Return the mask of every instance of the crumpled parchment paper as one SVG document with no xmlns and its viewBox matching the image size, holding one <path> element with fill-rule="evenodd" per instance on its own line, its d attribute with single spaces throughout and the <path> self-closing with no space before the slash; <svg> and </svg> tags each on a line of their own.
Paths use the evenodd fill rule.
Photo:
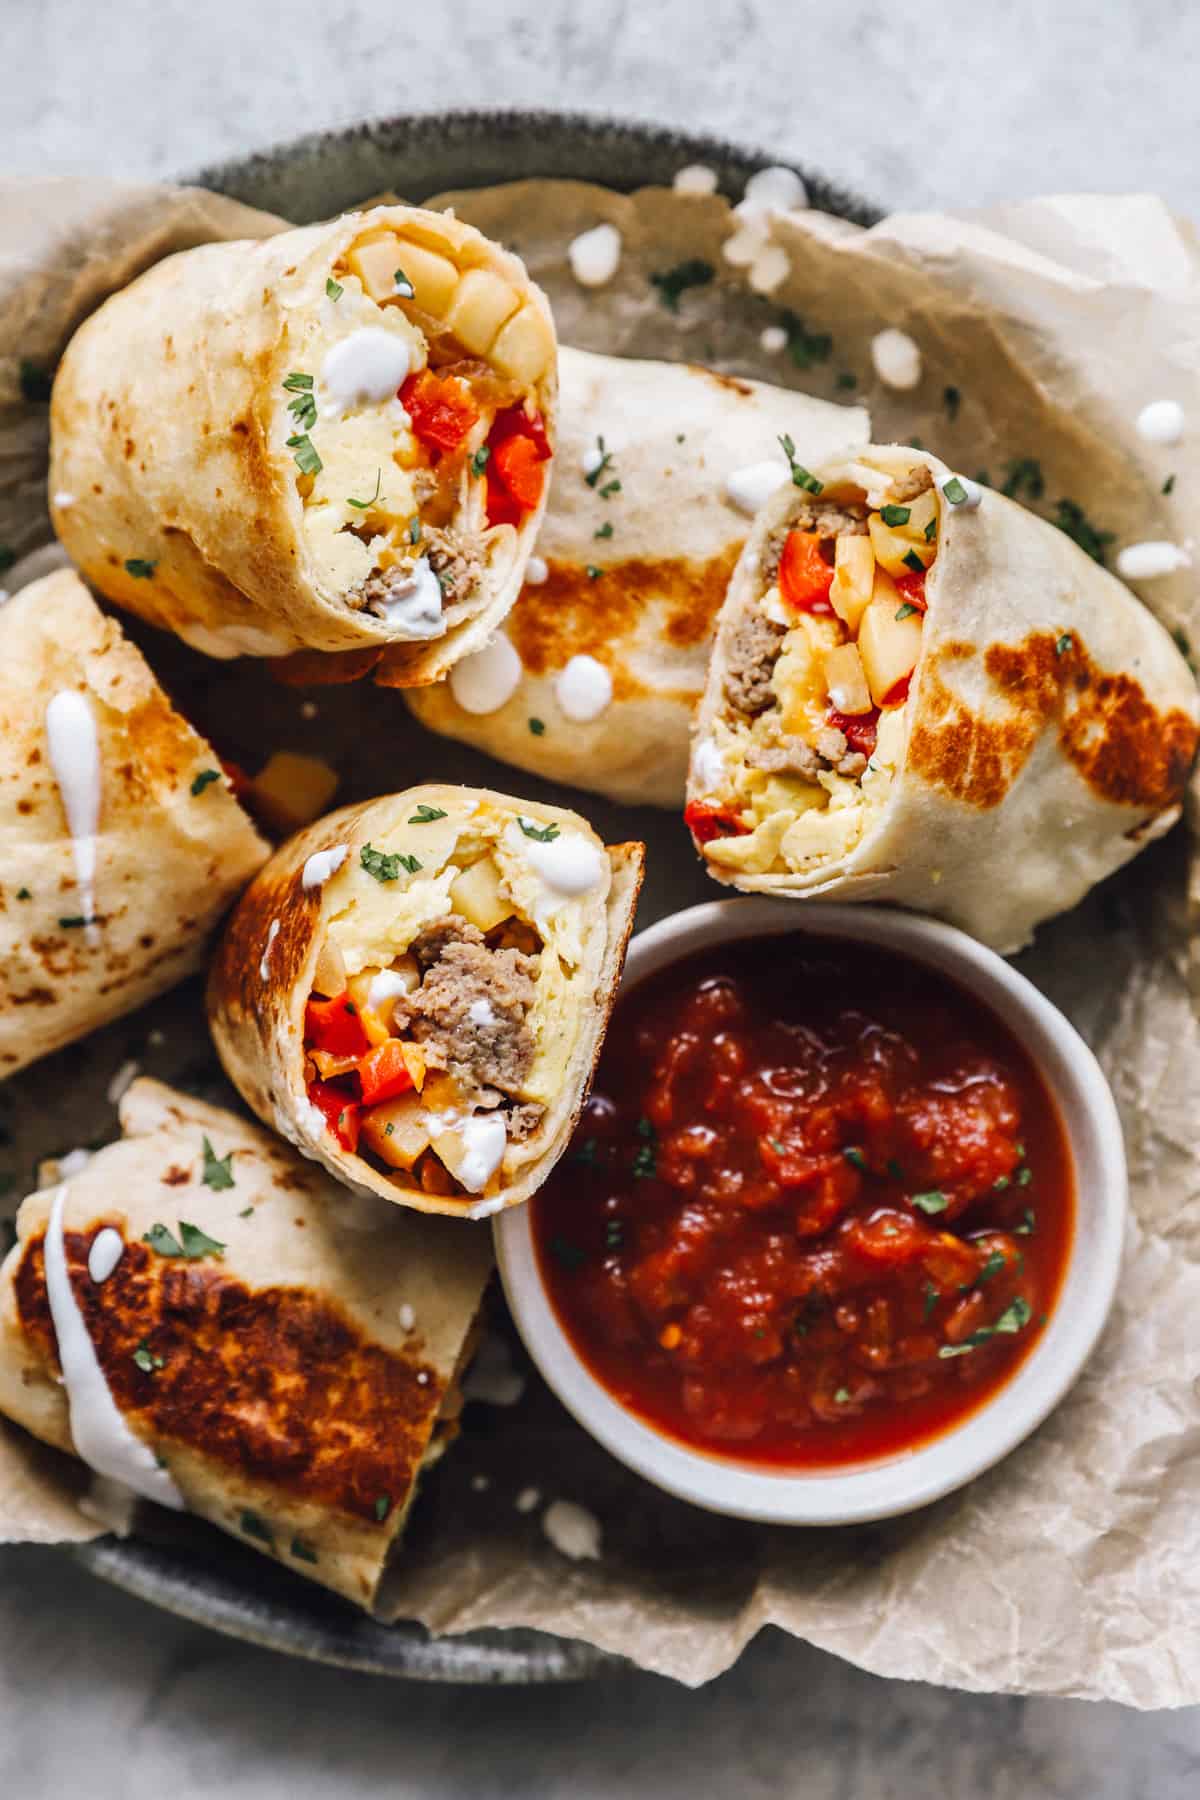
<svg viewBox="0 0 1200 1800">
<path fill-rule="evenodd" d="M 1042 932 L 1020 964 L 1092 1042 L 1117 1094 L 1129 1151 L 1134 1214 L 1117 1308 L 1099 1349 L 1071 1396 L 1023 1448 L 963 1492 L 917 1514 L 866 1529 L 786 1531 L 717 1518 L 667 1498 L 626 1471 L 576 1428 L 532 1374 L 517 1405 L 470 1404 L 463 1439 L 430 1481 L 390 1588 L 389 1617 L 418 1617 L 439 1632 L 524 1624 L 579 1637 L 694 1685 L 721 1671 L 764 1623 L 774 1623 L 877 1673 L 985 1690 L 1111 1698 L 1148 1708 L 1200 1701 L 1200 1033 L 1189 992 L 1189 838 L 1181 829 Z M 772 222 L 788 271 L 768 297 L 721 254 L 737 227 L 724 200 L 648 190 L 628 198 L 576 183 L 538 182 L 452 197 L 460 213 L 518 248 L 552 296 L 563 340 L 628 355 L 683 357 L 870 404 L 877 438 L 921 439 L 968 475 L 984 473 L 1112 555 L 1122 543 L 1162 537 L 1186 546 L 1200 475 L 1200 436 L 1169 448 L 1144 443 L 1134 422 L 1148 400 L 1177 399 L 1200 427 L 1200 260 L 1193 234 L 1152 198 L 1054 198 L 962 217 L 898 215 L 869 230 L 807 212 Z M 0 543 L 21 552 L 46 541 L 44 381 L 73 326 L 109 290 L 167 251 L 211 237 L 260 235 L 278 222 L 205 194 L 63 182 L 0 186 Z M 392 693 L 368 687 L 320 691 L 315 715 L 253 663 L 213 664 L 146 628 L 125 622 L 174 696 L 223 753 L 255 766 L 274 748 L 320 750 L 339 768 L 342 801 L 381 791 L 379 746 L 387 745 L 387 786 L 431 777 L 483 781 L 573 801 L 419 730 Z M 0 1158 L 10 1207 L 32 1185 L 36 1160 L 115 1133 L 109 1083 L 127 1064 L 225 1100 L 204 1027 L 198 983 L 0 1086 Z M 79 1510 L 83 1472 L 0 1424 L 0 1541 L 83 1540 L 100 1528 Z M 589 801 L 585 810 L 609 837 L 646 836 L 651 861 L 640 923 L 711 895 L 679 827 L 659 814 Z M 600 219 L 622 231 L 622 267 L 609 287 L 586 293 L 570 277 L 565 245 Z M 540 1510 L 557 1497 L 587 1506 L 603 1528 L 602 1558 L 570 1563 L 544 1537 Z M 872 374 L 871 337 L 887 325 L 908 331 L 922 351 L 923 379 L 907 394 L 882 387 Z M 1200 642 L 1200 591 L 1190 569 L 1139 589 L 1170 627 Z M 683 265 L 713 270 L 667 305 L 650 278 Z M 230 1552 L 218 1535 L 189 1525 L 190 1540 L 216 1559 Z M 759 343 L 765 325 L 783 325 L 790 347 L 771 355 Z"/>
</svg>

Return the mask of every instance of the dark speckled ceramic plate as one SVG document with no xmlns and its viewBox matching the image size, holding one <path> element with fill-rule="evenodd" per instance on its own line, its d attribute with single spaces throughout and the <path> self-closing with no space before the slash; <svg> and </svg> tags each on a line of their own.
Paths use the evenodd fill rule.
<svg viewBox="0 0 1200 1800">
<path fill-rule="evenodd" d="M 696 161 L 716 169 L 722 191 L 736 199 L 753 171 L 776 159 L 708 138 L 552 112 L 467 112 L 410 117 L 318 134 L 202 172 L 195 181 L 300 223 L 331 216 L 373 194 L 392 189 L 418 201 L 438 192 L 531 177 L 576 178 L 626 190 L 649 183 L 669 185 L 677 168 Z M 160 1516 L 153 1539 L 103 1540 L 74 1552 L 90 1571 L 157 1606 L 240 1639 L 304 1658 L 410 1679 L 483 1684 L 551 1682 L 593 1677 L 624 1668 L 624 1661 L 585 1645 L 530 1631 L 489 1631 L 436 1639 L 415 1624 L 380 1625 L 196 1521 Z M 806 168 L 802 172 L 815 206 L 867 224 L 877 214 Z"/>
</svg>

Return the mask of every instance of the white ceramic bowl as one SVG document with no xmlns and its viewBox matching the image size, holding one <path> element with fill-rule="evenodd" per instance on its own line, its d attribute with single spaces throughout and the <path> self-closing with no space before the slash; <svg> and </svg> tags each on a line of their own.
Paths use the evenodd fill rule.
<svg viewBox="0 0 1200 1800">
<path fill-rule="evenodd" d="M 958 1488 L 1004 1457 L 1041 1423 L 1073 1384 L 1100 1335 L 1112 1303 L 1120 1267 L 1127 1202 L 1127 1177 L 1122 1137 L 1112 1096 L 1093 1054 L 1060 1012 L 1004 960 L 951 926 L 881 908 L 744 898 L 699 905 L 653 925 L 632 940 L 625 975 L 626 987 L 680 959 L 724 941 L 800 932 L 856 940 L 892 950 L 944 972 L 990 1007 L 1022 1041 L 1054 1096 L 1068 1137 L 1076 1179 L 1076 1229 L 1068 1270 L 1050 1322 L 1016 1373 L 965 1422 L 901 1455 L 827 1471 L 778 1472 L 689 1447 L 624 1409 L 586 1368 L 559 1323 L 540 1277 L 527 1206 L 505 1212 L 494 1221 L 497 1255 L 509 1304 L 528 1350 L 549 1385 L 580 1423 L 617 1458 L 666 1491 L 711 1510 L 752 1519 L 796 1525 L 842 1524 L 880 1519 L 921 1507 Z"/>
</svg>

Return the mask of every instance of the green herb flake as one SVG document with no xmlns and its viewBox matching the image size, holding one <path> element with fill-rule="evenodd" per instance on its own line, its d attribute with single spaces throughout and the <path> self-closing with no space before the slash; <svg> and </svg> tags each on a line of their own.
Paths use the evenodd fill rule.
<svg viewBox="0 0 1200 1800">
<path fill-rule="evenodd" d="M 1000 492 L 1010 498 L 1019 498 L 1023 493 L 1033 500 L 1041 500 L 1045 489 L 1044 475 L 1037 458 L 1021 457 L 1006 464 L 1006 476 Z"/>
<path fill-rule="evenodd" d="M 836 1404 L 841 1405 L 849 1403 L 851 1399 L 850 1391 L 845 1387 L 841 1387 L 835 1391 L 834 1399 Z"/>
<path fill-rule="evenodd" d="M 673 313 L 678 313 L 680 297 L 690 288 L 707 285 L 714 280 L 716 271 L 713 265 L 702 259 L 692 258 L 683 261 L 666 271 L 649 275 L 649 284 L 655 288 L 662 303 Z"/>
<path fill-rule="evenodd" d="M 1162 486 L 1161 492 L 1164 496 L 1168 496 L 1173 492 L 1176 481 L 1176 475 L 1172 472 L 1166 478 Z"/>
<path fill-rule="evenodd" d="M 1065 632 L 1060 635 L 1056 641 L 1055 647 L 1056 655 L 1060 657 L 1072 648 L 1073 644 L 1073 638 L 1070 633 Z"/>
<path fill-rule="evenodd" d="M 766 1139 L 768 1146 L 776 1155 L 782 1155 L 786 1154 L 786 1147 L 782 1141 L 775 1137 L 771 1136 Z"/>
<path fill-rule="evenodd" d="M 1006 1175 L 1000 1175 L 993 1184 L 994 1191 L 1002 1191 L 1006 1189 L 1010 1186 L 1010 1178 Z"/>
<path fill-rule="evenodd" d="M 841 371 L 837 374 L 835 385 L 838 390 L 849 391 L 857 388 L 857 377 L 851 371 Z"/>
<path fill-rule="evenodd" d="M 608 539 L 612 537 L 614 532 L 614 527 L 611 521 L 607 521 L 593 533 L 594 538 L 599 539 Z"/>
<path fill-rule="evenodd" d="M 143 1337 L 140 1341 L 132 1357 L 135 1364 L 143 1373 L 151 1374 L 165 1367 L 165 1359 L 160 1355 L 154 1353 L 150 1350 L 147 1339 Z"/>
<path fill-rule="evenodd" d="M 600 1161 L 598 1140 L 594 1137 L 586 1139 L 572 1154 L 570 1160 L 586 1167 L 597 1167 Z"/>
<path fill-rule="evenodd" d="M 399 267 L 394 270 L 393 279 L 399 298 L 415 298 L 415 291 L 403 268 Z"/>
<path fill-rule="evenodd" d="M 958 1345 L 942 1345 L 938 1352 L 939 1358 L 946 1359 L 968 1353 L 998 1335 L 1013 1335 L 1019 1333 L 1028 1323 L 1032 1315 L 1032 1310 L 1025 1298 L 1017 1297 L 991 1325 L 982 1326 Z"/>
<path fill-rule="evenodd" d="M 188 1260 L 200 1260 L 210 1257 L 223 1258 L 225 1244 L 211 1237 L 200 1228 L 188 1222 L 179 1220 L 179 1228 L 182 1256 Z M 227 1180 L 223 1179 L 219 1182 L 207 1182 L 212 1187 L 225 1187 L 234 1185 L 231 1172 L 226 1166 L 231 1158 L 227 1157 L 222 1164 L 214 1159 L 215 1166 Z"/>
<path fill-rule="evenodd" d="M 214 1151 L 209 1139 L 206 1135 L 202 1140 L 203 1156 L 203 1183 L 215 1192 L 230 1189 L 236 1184 L 232 1169 L 232 1150 L 223 1158 L 218 1157 Z M 188 1251 L 185 1238 L 185 1254 L 193 1254 Z M 195 1228 L 185 1228 L 181 1223 L 181 1231 Z"/>
<path fill-rule="evenodd" d="M 448 816 L 444 809 L 432 807 L 425 803 L 420 803 L 414 815 L 410 816 L 408 823 L 416 825 L 432 823 Z"/>
<path fill-rule="evenodd" d="M 415 545 L 421 541 L 422 533 L 422 525 L 419 516 L 414 515 L 408 525 L 408 534 L 410 543 Z"/>
<path fill-rule="evenodd" d="M 594 581 L 602 577 L 603 571 L 599 566 L 593 565 L 586 565 L 586 573 L 589 579 Z"/>
<path fill-rule="evenodd" d="M 190 792 L 193 797 L 199 796 L 213 783 L 220 779 L 220 772 L 215 769 L 207 769 L 197 773 L 190 785 Z"/>
<path fill-rule="evenodd" d="M 287 410 L 292 416 L 296 431 L 309 431 L 315 426 L 317 419 L 315 396 L 310 392 L 297 393 L 288 403 Z"/>
<path fill-rule="evenodd" d="M 347 504 L 355 509 L 364 511 L 372 507 L 379 498 L 381 490 L 381 468 L 377 468 L 377 478 L 375 490 L 368 499 L 362 500 L 347 496 Z"/>
<path fill-rule="evenodd" d="M 526 837 L 539 842 L 548 843 L 553 841 L 560 836 L 559 827 L 554 823 L 549 823 L 542 828 L 518 814 L 517 822 L 522 832 Z"/>
<path fill-rule="evenodd" d="M 142 1241 L 158 1254 L 165 1257 L 181 1257 L 183 1253 L 180 1243 L 163 1223 L 155 1223 L 147 1233 L 143 1234 Z"/>
<path fill-rule="evenodd" d="M 597 440 L 598 459 L 593 467 L 585 473 L 584 478 L 587 485 L 595 490 L 603 473 L 608 469 L 612 462 L 612 453 L 606 450 L 604 437 L 600 435 Z"/>
<path fill-rule="evenodd" d="M 896 612 L 894 616 L 897 622 L 904 620 L 918 611 L 917 607 L 910 602 L 904 602 Z"/>
<path fill-rule="evenodd" d="M 957 506 L 965 503 L 968 498 L 968 493 L 963 483 L 956 475 L 942 485 L 943 496 L 953 505 Z"/>
<path fill-rule="evenodd" d="M 1097 529 L 1087 517 L 1082 507 L 1072 500 L 1064 497 L 1055 503 L 1052 522 L 1083 549 L 1092 559 L 1105 566 L 1107 547 L 1114 541 L 1115 533 Z"/>
<path fill-rule="evenodd" d="M 657 1133 L 651 1121 L 642 1116 L 637 1122 L 636 1131 L 643 1141 L 636 1149 L 632 1165 L 633 1176 L 637 1179 L 651 1179 L 656 1176 L 657 1162 Z"/>
<path fill-rule="evenodd" d="M 783 314 L 783 322 L 787 335 L 787 351 L 794 365 L 800 369 L 809 369 L 819 362 L 827 361 L 832 354 L 833 340 L 831 334 L 811 331 L 801 317 L 790 311 Z"/>
<path fill-rule="evenodd" d="M 23 398 L 30 403 L 43 403 L 49 401 L 52 387 L 52 374 L 30 359 L 22 358 L 19 365 L 19 383 Z"/>
<path fill-rule="evenodd" d="M 360 861 L 362 869 L 382 883 L 398 880 L 401 868 L 401 858 L 399 853 L 388 854 L 375 849 L 369 841 L 360 851 Z"/>
<path fill-rule="evenodd" d="M 914 549 L 909 549 L 902 558 L 903 562 L 913 573 L 923 573 L 925 566 L 918 552 Z"/>
<path fill-rule="evenodd" d="M 778 440 L 788 461 L 794 486 L 818 496 L 823 490 L 823 483 L 813 475 L 796 459 L 794 442 L 788 434 L 781 434 Z"/>
<path fill-rule="evenodd" d="M 244 1219 L 253 1216 L 255 1210 L 252 1204 L 239 1211 L 238 1217 Z"/>
<path fill-rule="evenodd" d="M 598 489 L 599 497 L 604 500 L 609 500 L 616 494 L 621 493 L 622 485 L 620 479 L 613 479 Z"/>
<path fill-rule="evenodd" d="M 623 1247 L 625 1229 L 624 1222 L 618 1219 L 612 1219 L 606 1222 L 606 1247 L 611 1250 L 617 1250 Z"/>
<path fill-rule="evenodd" d="M 323 466 L 321 459 L 307 434 L 298 434 L 286 439 L 287 446 L 293 450 L 294 459 L 301 474 L 314 476 L 319 474 Z"/>
<path fill-rule="evenodd" d="M 885 504 L 880 510 L 880 516 L 884 524 L 890 527 L 899 527 L 908 523 L 911 517 L 911 507 L 895 504 Z"/>
<path fill-rule="evenodd" d="M 544 735 L 546 729 L 544 721 L 539 718 L 531 717 L 528 721 L 528 727 L 531 733 L 535 736 L 540 736 Z"/>
<path fill-rule="evenodd" d="M 923 1292 L 923 1299 L 922 1318 L 923 1322 L 927 1322 L 931 1316 L 941 1296 L 940 1290 L 930 1281 L 925 1282 Z"/>
<path fill-rule="evenodd" d="M 485 444 L 478 448 L 473 454 L 470 460 L 471 469 L 474 475 L 478 477 L 483 476 L 491 457 L 491 448 Z"/>
<path fill-rule="evenodd" d="M 96 922 L 84 915 L 59 916 L 58 924 L 61 929 L 77 929 L 86 928 Z"/>
<path fill-rule="evenodd" d="M 1034 1236 L 1036 1225 L 1036 1211 L 1032 1208 L 1026 1208 L 1023 1214 L 1022 1223 L 1014 1227 L 1014 1235 Z"/>
<path fill-rule="evenodd" d="M 845 1161 L 862 1173 L 866 1174 L 870 1172 L 868 1163 L 862 1150 L 856 1146 L 844 1147 L 842 1153 Z"/>
<path fill-rule="evenodd" d="M 988 1256 L 984 1264 L 976 1276 L 973 1285 L 977 1287 L 992 1279 L 1007 1266 L 1007 1260 L 1001 1251 L 993 1250 Z"/>
<path fill-rule="evenodd" d="M 335 302 L 340 298 L 344 290 L 343 286 L 336 281 L 331 276 L 327 278 L 325 285 L 325 291 L 328 298 Z"/>
<path fill-rule="evenodd" d="M 290 1548 L 290 1554 L 297 1560 L 313 1565 L 319 1564 L 319 1557 L 317 1551 L 303 1540 L 294 1536 Z"/>
<path fill-rule="evenodd" d="M 938 521 L 936 513 L 929 520 L 924 529 L 924 538 L 927 543 L 931 543 L 936 542 Z"/>
<path fill-rule="evenodd" d="M 1018 1186 L 1023 1187 L 1029 1186 L 1033 1180 L 1033 1171 L 1027 1166 L 1023 1166 L 1017 1170 L 1015 1178 Z"/>
<path fill-rule="evenodd" d="M 550 1249 L 552 1254 L 562 1267 L 572 1271 L 578 1268 L 586 1261 L 586 1253 L 578 1246 L 560 1236 L 554 1236 L 550 1242 Z"/>
<path fill-rule="evenodd" d="M 314 379 L 312 375 L 304 372 L 292 371 L 285 377 L 282 384 L 285 389 L 291 392 L 311 391 L 314 386 Z"/>
<path fill-rule="evenodd" d="M 961 398 L 960 390 L 956 386 L 948 385 L 943 388 L 943 403 L 948 416 L 953 421 L 957 416 L 960 408 Z"/>
<path fill-rule="evenodd" d="M 895 1181 L 904 1181 L 904 1172 L 902 1167 L 898 1160 L 894 1158 L 890 1158 L 887 1162 L 886 1167 L 887 1174 Z"/>
<path fill-rule="evenodd" d="M 241 1512 L 239 1523 L 243 1533 L 264 1543 L 274 1550 L 274 1537 L 270 1527 L 256 1512 L 246 1509 Z"/>
<path fill-rule="evenodd" d="M 24 886 L 17 891 L 16 898 L 19 900 L 28 900 L 32 898 L 31 890 Z"/>
<path fill-rule="evenodd" d="M 945 1212 L 949 1205 L 949 1197 L 944 1193 L 938 1190 L 931 1190 L 911 1196 L 912 1205 L 928 1215 L 936 1215 Z"/>
<path fill-rule="evenodd" d="M 380 1494 L 374 1502 L 374 1514 L 377 1521 L 381 1523 L 387 1519 L 392 1507 L 392 1498 L 386 1494 Z"/>
<path fill-rule="evenodd" d="M 124 566 L 127 573 L 134 579 L 152 579 L 157 566 L 157 560 L 137 558 L 125 559 Z"/>
</svg>

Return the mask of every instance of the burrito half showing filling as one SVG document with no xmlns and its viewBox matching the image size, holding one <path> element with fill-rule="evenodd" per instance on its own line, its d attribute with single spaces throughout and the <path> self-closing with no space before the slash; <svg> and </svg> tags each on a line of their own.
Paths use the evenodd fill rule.
<svg viewBox="0 0 1200 1800">
<path fill-rule="evenodd" d="M 620 968 L 641 868 L 640 845 L 607 850 L 582 819 L 559 809 L 529 805 L 484 791 L 430 786 L 335 814 L 283 848 L 243 898 L 220 951 L 209 990 L 215 1040 L 231 1076 L 259 1112 L 337 1173 L 402 1204 L 477 1217 L 528 1196 L 561 1152 L 583 1099 Z"/>
</svg>

